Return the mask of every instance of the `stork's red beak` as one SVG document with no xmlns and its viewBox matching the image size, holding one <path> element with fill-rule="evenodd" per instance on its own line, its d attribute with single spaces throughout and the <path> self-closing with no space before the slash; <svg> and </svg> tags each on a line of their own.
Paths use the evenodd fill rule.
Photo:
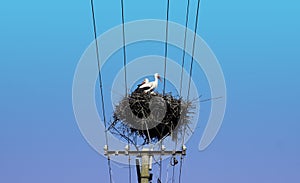
<svg viewBox="0 0 300 183">
<path fill-rule="evenodd" d="M 162 82 L 162 80 L 159 74 L 158 76 L 157 76 L 160 81 Z"/>
</svg>

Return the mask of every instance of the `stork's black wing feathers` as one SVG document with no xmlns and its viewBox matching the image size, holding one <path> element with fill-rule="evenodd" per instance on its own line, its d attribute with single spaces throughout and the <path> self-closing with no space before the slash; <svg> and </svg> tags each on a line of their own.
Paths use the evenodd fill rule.
<svg viewBox="0 0 300 183">
<path fill-rule="evenodd" d="M 145 83 L 140 83 L 142 84 L 138 84 L 137 87 L 138 88 L 144 84 Z"/>
<path fill-rule="evenodd" d="M 151 88 L 151 87 L 138 88 L 140 87 L 138 86 L 135 90 L 134 92 L 140 93 Z"/>
</svg>

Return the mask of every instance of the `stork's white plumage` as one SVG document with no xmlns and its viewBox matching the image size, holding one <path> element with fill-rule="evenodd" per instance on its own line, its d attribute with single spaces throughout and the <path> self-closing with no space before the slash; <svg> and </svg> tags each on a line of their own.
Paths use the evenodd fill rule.
<svg viewBox="0 0 300 183">
<path fill-rule="evenodd" d="M 142 83 L 138 84 L 137 87 L 134 92 L 141 92 L 141 91 L 140 87 L 145 84 L 149 83 L 149 82 L 148 78 L 145 78 Z"/>
<path fill-rule="evenodd" d="M 144 93 L 150 92 L 153 93 L 153 90 L 157 88 L 158 84 L 158 79 L 161 80 L 161 79 L 158 73 L 155 73 L 154 76 L 155 80 L 151 82 L 146 83 L 140 86 L 139 85 L 139 89 L 141 89 L 145 92 Z"/>
<path fill-rule="evenodd" d="M 148 78 L 145 78 L 142 83 L 138 85 L 138 88 L 141 88 L 139 87 L 145 84 L 150 82 L 149 81 Z"/>
</svg>

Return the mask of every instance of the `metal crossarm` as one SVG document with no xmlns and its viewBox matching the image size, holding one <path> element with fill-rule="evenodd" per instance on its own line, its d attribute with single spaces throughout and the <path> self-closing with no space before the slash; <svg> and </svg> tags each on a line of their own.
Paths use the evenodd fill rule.
<svg viewBox="0 0 300 183">
<path fill-rule="evenodd" d="M 125 146 L 125 150 L 108 150 L 108 146 L 106 144 L 104 147 L 104 155 L 110 158 L 110 156 L 117 156 L 121 155 L 128 156 L 135 156 L 137 157 L 136 162 L 137 174 L 138 182 L 141 183 L 150 183 L 148 182 L 152 180 L 152 176 L 153 174 L 149 172 L 152 170 L 152 160 L 153 156 L 157 155 L 160 156 L 172 156 L 181 155 L 181 157 L 185 156 L 186 154 L 187 149 L 185 145 L 183 145 L 181 150 L 167 150 L 163 145 L 161 149 L 162 150 L 153 150 L 145 148 L 144 148 L 140 151 L 134 151 L 130 150 L 128 145 Z M 138 159 L 141 159 L 141 166 L 140 164 L 140 160 Z M 157 179 L 160 180 L 160 179 L 161 178 Z"/>
<path fill-rule="evenodd" d="M 105 146 L 104 151 L 104 155 L 109 156 L 115 156 L 124 155 L 128 156 L 129 155 L 138 157 L 142 157 L 144 155 L 152 156 L 157 155 L 163 155 L 161 156 L 167 155 L 165 156 L 174 155 L 181 155 L 185 156 L 186 155 L 186 151 L 187 149 L 185 145 L 184 147 L 183 145 L 182 150 L 163 150 L 165 149 L 159 150 L 144 150 L 140 151 L 122 150 L 109 150 L 108 151 L 107 146 Z"/>
</svg>

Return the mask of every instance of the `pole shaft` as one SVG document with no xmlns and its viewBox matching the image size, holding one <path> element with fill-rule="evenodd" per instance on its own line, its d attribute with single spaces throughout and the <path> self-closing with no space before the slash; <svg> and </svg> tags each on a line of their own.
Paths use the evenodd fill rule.
<svg viewBox="0 0 300 183">
<path fill-rule="evenodd" d="M 149 155 L 143 155 L 142 158 L 142 163 L 141 178 L 141 183 L 149 183 L 150 174 L 149 173 Z"/>
</svg>

